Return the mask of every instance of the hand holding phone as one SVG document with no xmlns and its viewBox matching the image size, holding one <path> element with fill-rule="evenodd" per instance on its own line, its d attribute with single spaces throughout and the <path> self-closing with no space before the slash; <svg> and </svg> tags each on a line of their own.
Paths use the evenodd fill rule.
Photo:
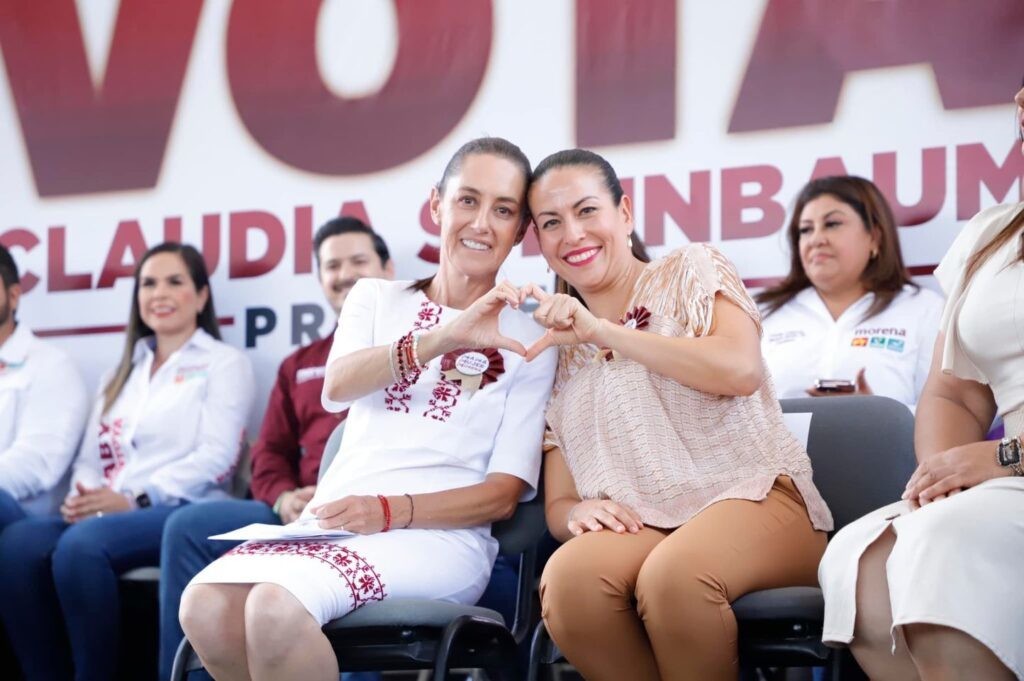
<svg viewBox="0 0 1024 681">
<path fill-rule="evenodd" d="M 852 381 L 844 379 L 817 379 L 814 385 L 814 389 L 820 392 L 829 393 L 852 393 L 856 392 L 856 384 Z"/>
</svg>

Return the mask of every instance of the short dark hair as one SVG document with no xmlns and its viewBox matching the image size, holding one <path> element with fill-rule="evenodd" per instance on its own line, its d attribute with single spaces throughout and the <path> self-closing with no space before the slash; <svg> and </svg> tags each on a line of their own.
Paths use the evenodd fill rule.
<svg viewBox="0 0 1024 681">
<path fill-rule="evenodd" d="M 314 239 L 314 255 L 319 266 L 320 260 L 320 248 L 324 241 L 331 237 L 344 234 L 357 233 L 365 234 L 371 239 L 374 249 L 380 260 L 382 267 L 386 266 L 390 259 L 390 253 L 385 241 L 373 228 L 358 218 L 350 216 L 341 216 L 328 221 L 317 229 Z"/>
<path fill-rule="evenodd" d="M 0 279 L 3 283 L 5 288 L 20 283 L 20 279 L 17 266 L 12 256 L 7 248 L 0 244 Z"/>
</svg>

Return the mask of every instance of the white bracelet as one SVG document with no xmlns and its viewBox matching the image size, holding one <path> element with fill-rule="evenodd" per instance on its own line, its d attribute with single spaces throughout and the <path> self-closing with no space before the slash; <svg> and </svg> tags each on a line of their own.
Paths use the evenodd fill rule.
<svg viewBox="0 0 1024 681">
<path fill-rule="evenodd" d="M 397 340 L 388 347 L 388 357 L 389 365 L 393 381 L 393 383 L 399 383 L 399 378 L 397 374 L 395 363 L 395 357 L 397 353 Z"/>
</svg>

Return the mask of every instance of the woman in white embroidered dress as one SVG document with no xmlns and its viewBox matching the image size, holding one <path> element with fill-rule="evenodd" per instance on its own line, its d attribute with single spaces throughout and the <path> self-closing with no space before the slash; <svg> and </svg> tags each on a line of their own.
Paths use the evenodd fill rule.
<svg viewBox="0 0 1024 681">
<path fill-rule="evenodd" d="M 1021 321 L 1024 317 L 1024 203 L 992 207 L 976 215 L 962 230 L 934 274 L 948 295 L 931 370 L 916 412 L 915 443 L 919 465 L 909 482 L 903 501 L 887 506 L 845 527 L 832 539 L 818 572 L 826 600 L 824 641 L 849 645 L 859 663 L 872 679 L 1024 679 L 1024 591 L 1018 586 L 1024 542 L 1024 471 L 1016 457 L 1024 425 L 1024 346 Z M 1007 438 L 1001 444 L 984 439 L 996 413 L 1003 417 Z M 1024 88 L 1015 96 L 1018 127 L 1024 141 Z"/>
<path fill-rule="evenodd" d="M 337 680 L 338 663 L 320 626 L 370 601 L 393 597 L 421 597 L 473 604 L 488 582 L 497 547 L 488 529 L 491 522 L 511 516 L 520 500 L 534 495 L 540 464 L 544 406 L 550 393 L 556 356 L 552 353 L 527 364 L 524 348 L 544 331 L 517 309 L 521 293 L 508 283 L 495 285 L 496 274 L 512 247 L 523 238 L 528 218 L 525 195 L 531 165 L 517 146 L 496 137 L 469 141 L 452 157 L 430 199 L 431 215 L 442 231 L 438 274 L 414 284 L 361 279 L 352 290 L 342 312 L 328 364 L 323 403 L 331 412 L 350 408 L 342 446 L 300 521 L 357 533 L 341 539 L 245 543 L 207 568 L 187 588 L 180 608 L 183 628 L 205 665 L 216 679 L 281 678 Z"/>
<path fill-rule="evenodd" d="M 253 396 L 253 374 L 247 356 L 221 341 L 204 258 L 191 246 L 167 242 L 149 249 L 138 264 L 122 360 L 113 375 L 103 381 L 72 471 L 71 490 L 61 508 L 61 516 L 31 518 L 9 525 L 0 541 L 0 613 L 27 679 L 109 679 L 115 677 L 119 628 L 118 575 L 134 568 L 159 564 L 162 529 L 169 515 L 182 503 L 227 496 L 226 487 L 235 468 Z"/>
<path fill-rule="evenodd" d="M 565 542 L 546 565 L 541 588 L 544 621 L 554 640 L 587 679 L 735 679 L 737 674 L 736 621 L 728 604 L 751 590 L 813 583 L 832 518 L 813 484 L 809 458 L 785 425 L 760 353 L 758 312 L 730 262 L 711 246 L 693 243 L 649 264 L 633 228 L 631 204 L 608 162 L 586 150 L 568 150 L 550 156 L 537 167 L 528 197 L 544 256 L 561 281 L 554 296 L 532 289 L 541 302 L 534 315 L 549 330 L 528 356 L 548 345 L 562 345 L 554 393 L 547 414 L 551 436 L 545 462 L 547 521 L 553 536 Z"/>
</svg>

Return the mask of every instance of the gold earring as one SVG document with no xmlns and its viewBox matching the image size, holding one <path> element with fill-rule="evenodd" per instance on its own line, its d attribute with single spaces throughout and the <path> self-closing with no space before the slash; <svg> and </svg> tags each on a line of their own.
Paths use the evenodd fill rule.
<svg viewBox="0 0 1024 681">
<path fill-rule="evenodd" d="M 871 259 L 873 260 L 877 258 L 879 254 L 879 252 L 877 248 L 871 250 Z"/>
</svg>

